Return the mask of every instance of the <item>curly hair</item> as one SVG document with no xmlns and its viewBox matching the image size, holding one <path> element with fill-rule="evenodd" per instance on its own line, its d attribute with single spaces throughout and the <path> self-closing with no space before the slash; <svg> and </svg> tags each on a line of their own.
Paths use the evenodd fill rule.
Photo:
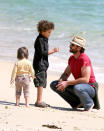
<svg viewBox="0 0 104 131">
<path fill-rule="evenodd" d="M 39 33 L 46 32 L 48 30 L 52 29 L 53 31 L 54 27 L 54 23 L 52 22 L 50 22 L 46 20 L 42 20 L 38 22 L 40 23 L 37 24 L 37 29 Z"/>
</svg>

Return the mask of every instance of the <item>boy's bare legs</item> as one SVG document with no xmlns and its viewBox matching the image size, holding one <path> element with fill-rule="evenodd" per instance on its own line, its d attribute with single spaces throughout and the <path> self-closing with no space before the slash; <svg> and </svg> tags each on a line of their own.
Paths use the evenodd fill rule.
<svg viewBox="0 0 104 131">
<path fill-rule="evenodd" d="M 25 96 L 25 99 L 26 107 L 29 107 L 29 97 Z"/>
<path fill-rule="evenodd" d="M 49 107 L 51 106 L 42 101 L 42 99 L 43 87 L 41 86 L 40 85 L 37 89 L 37 100 L 35 104 L 35 106 L 43 108 L 48 107 Z"/>
<path fill-rule="evenodd" d="M 20 96 L 18 95 L 16 95 L 16 104 L 14 105 L 19 106 L 20 100 Z"/>
<path fill-rule="evenodd" d="M 35 102 L 40 103 L 42 102 L 42 98 L 43 88 L 44 87 L 40 86 L 37 88 L 37 101 Z"/>
</svg>

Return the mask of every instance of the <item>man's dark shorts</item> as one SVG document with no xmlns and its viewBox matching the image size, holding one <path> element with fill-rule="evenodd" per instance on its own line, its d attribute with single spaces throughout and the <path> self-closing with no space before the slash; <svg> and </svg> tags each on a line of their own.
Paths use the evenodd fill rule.
<svg viewBox="0 0 104 131">
<path fill-rule="evenodd" d="M 35 73 L 36 79 L 34 79 L 34 83 L 35 87 L 43 86 L 41 87 L 46 88 L 47 82 L 47 72 L 45 71 L 40 71 L 42 72 L 36 71 Z"/>
</svg>

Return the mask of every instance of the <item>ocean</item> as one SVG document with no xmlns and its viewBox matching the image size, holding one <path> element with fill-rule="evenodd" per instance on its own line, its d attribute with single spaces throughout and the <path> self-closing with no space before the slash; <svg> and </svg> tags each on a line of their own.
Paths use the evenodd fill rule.
<svg viewBox="0 0 104 131">
<path fill-rule="evenodd" d="M 71 55 L 69 51 L 69 42 L 75 35 L 79 35 L 83 37 L 87 40 L 86 46 L 86 50 L 85 52 L 90 58 L 91 59 L 97 81 L 101 83 L 104 83 L 103 79 L 104 77 L 104 43 L 103 45 L 104 39 L 104 1 L 102 0 L 85 0 L 87 1 L 81 0 L 37 0 L 0 0 L 0 61 L 9 61 L 16 62 L 17 50 L 19 47 L 26 46 L 29 50 L 29 58 L 32 62 L 34 51 L 34 42 L 38 34 L 37 29 L 37 23 L 41 20 L 48 20 L 54 22 L 55 26 L 55 28 L 51 35 L 49 39 L 49 49 L 51 49 L 55 47 L 59 47 L 59 52 L 51 55 L 49 56 L 49 60 L 50 64 L 49 69 L 50 70 L 57 72 L 63 72 L 67 64 L 67 61 L 70 55 Z"/>
</svg>

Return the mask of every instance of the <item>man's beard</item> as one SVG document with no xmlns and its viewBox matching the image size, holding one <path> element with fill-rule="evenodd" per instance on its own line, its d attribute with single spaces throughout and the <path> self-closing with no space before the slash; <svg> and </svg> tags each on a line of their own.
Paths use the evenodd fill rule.
<svg viewBox="0 0 104 131">
<path fill-rule="evenodd" d="M 79 51 L 75 49 L 76 50 L 73 49 L 72 51 L 70 48 L 70 52 L 74 54 L 75 54 Z"/>
</svg>

